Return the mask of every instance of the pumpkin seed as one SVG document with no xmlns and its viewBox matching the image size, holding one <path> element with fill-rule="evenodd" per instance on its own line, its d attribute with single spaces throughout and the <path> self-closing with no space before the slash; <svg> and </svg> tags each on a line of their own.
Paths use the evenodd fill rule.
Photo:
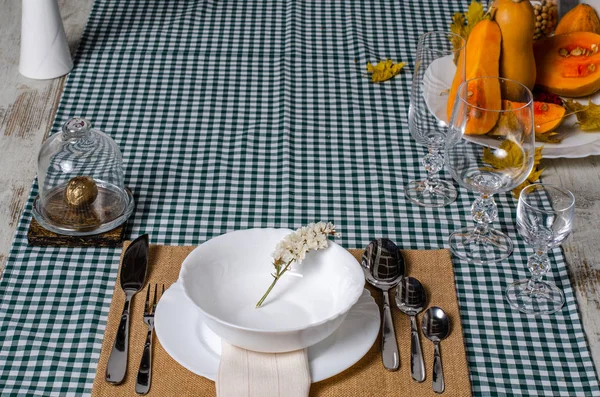
<svg viewBox="0 0 600 397">
<path fill-rule="evenodd" d="M 563 57 L 567 57 L 569 54 L 569 53 L 566 49 L 562 48 L 559 51 L 559 55 Z"/>
<path fill-rule="evenodd" d="M 589 64 L 588 67 L 588 71 L 593 72 L 594 72 L 596 68 L 595 64 L 591 63 L 593 64 Z"/>
<path fill-rule="evenodd" d="M 582 55 L 583 52 L 581 48 L 578 47 L 576 48 L 575 49 L 571 51 L 571 55 L 575 56 L 579 56 Z"/>
<path fill-rule="evenodd" d="M 541 110 L 543 111 L 547 111 L 549 108 L 547 104 L 545 103 L 544 102 L 541 106 Z"/>
<path fill-rule="evenodd" d="M 467 96 L 468 97 L 469 97 L 473 96 L 473 92 L 472 91 L 468 91 Z"/>
</svg>

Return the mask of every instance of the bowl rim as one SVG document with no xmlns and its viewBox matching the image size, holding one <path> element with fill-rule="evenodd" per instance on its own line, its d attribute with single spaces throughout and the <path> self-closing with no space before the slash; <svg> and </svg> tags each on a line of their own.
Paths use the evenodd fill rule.
<svg viewBox="0 0 600 397">
<path fill-rule="evenodd" d="M 304 326 L 274 330 L 268 330 L 242 326 L 223 320 L 207 312 L 202 308 L 191 298 L 183 281 L 184 276 L 188 271 L 190 256 L 203 245 L 212 239 L 239 232 L 259 231 L 282 230 L 293 232 L 295 231 L 287 228 L 252 228 L 248 229 L 244 229 L 227 232 L 206 241 L 199 245 L 187 255 L 182 264 L 179 276 L 177 281 L 181 284 L 185 296 L 189 300 L 202 312 L 202 314 L 211 320 L 223 325 L 239 330 L 262 334 L 284 334 L 297 332 L 315 328 L 329 322 L 334 321 L 340 317 L 345 316 L 350 309 L 357 303 L 360 298 L 365 287 L 364 280 L 364 273 L 357 260 L 356 272 L 363 281 L 363 284 L 356 288 L 358 290 L 342 310 L 328 317 L 313 323 Z M 355 259 L 345 248 L 333 241 L 329 240 L 330 246 L 335 245 L 342 249 L 346 254 Z"/>
</svg>

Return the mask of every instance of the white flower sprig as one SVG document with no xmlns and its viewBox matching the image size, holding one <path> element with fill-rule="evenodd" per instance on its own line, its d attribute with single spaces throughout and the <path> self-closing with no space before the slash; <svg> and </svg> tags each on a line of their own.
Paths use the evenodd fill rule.
<svg viewBox="0 0 600 397">
<path fill-rule="evenodd" d="M 274 279 L 266 292 L 258 302 L 255 307 L 260 307 L 279 279 L 290 267 L 293 262 L 300 263 L 306 256 L 309 251 L 327 248 L 329 243 L 327 237 L 330 236 L 339 236 L 335 229 L 335 225 L 329 222 L 318 222 L 302 227 L 296 231 L 287 235 L 283 240 L 278 243 L 272 255 L 274 260 L 273 264 L 275 271 L 272 275 Z"/>
</svg>

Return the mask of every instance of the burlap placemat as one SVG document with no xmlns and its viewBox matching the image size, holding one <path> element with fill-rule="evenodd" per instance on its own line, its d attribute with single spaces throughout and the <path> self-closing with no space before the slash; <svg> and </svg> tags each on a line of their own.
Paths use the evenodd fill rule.
<svg viewBox="0 0 600 397">
<path fill-rule="evenodd" d="M 408 316 L 393 308 L 394 323 L 399 346 L 401 362 L 400 371 L 390 373 L 384 369 L 381 362 L 379 337 L 369 352 L 354 366 L 338 375 L 312 385 L 310 396 L 328 397 L 405 396 L 434 396 L 431 386 L 433 351 L 432 343 L 420 335 L 427 375 L 425 382 L 417 383 L 410 377 L 410 325 Z M 451 334 L 441 345 L 446 387 L 445 396 L 471 396 L 471 391 L 455 289 L 453 269 L 449 252 L 445 250 L 426 251 L 402 251 L 407 263 L 407 274 L 419 279 L 427 291 L 430 306 L 441 306 L 450 317 L 452 326 Z M 132 303 L 129 358 L 127 376 L 123 384 L 115 386 L 106 383 L 104 379 L 106 366 L 124 303 L 124 294 L 121 290 L 117 279 L 91 396 L 135 396 L 135 380 L 147 329 L 142 319 L 145 294 L 141 293 L 135 296 Z M 159 341 L 155 336 L 153 355 L 153 377 L 149 396 L 205 396 L 214 397 L 216 393 L 214 382 L 194 374 L 180 365 L 165 352 Z M 181 264 L 185 257 L 196 247 L 184 246 L 154 246 L 150 247 L 147 283 L 163 284 L 167 287 L 177 280 Z M 381 293 L 369 287 L 377 303 L 381 306 Z M 364 250 L 349 250 L 359 261 Z M 125 242 L 124 249 L 130 243 Z M 422 314 L 418 318 L 419 326 Z"/>
</svg>

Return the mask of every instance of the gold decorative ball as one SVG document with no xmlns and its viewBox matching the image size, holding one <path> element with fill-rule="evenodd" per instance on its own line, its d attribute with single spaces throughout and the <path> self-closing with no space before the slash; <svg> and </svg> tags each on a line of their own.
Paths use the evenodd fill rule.
<svg viewBox="0 0 600 397">
<path fill-rule="evenodd" d="M 65 189 L 64 196 L 65 201 L 69 206 L 78 208 L 91 205 L 96 199 L 98 195 L 98 189 L 94 180 L 88 176 L 79 176 L 71 179 L 68 183 Z"/>
</svg>

